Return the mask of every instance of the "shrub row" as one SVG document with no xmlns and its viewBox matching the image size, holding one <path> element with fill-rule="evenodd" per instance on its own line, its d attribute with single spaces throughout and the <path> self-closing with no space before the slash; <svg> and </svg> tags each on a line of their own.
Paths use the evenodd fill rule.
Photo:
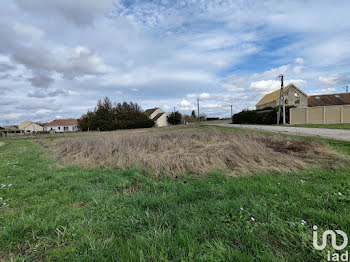
<svg viewBox="0 0 350 262">
<path fill-rule="evenodd" d="M 235 124 L 265 124 L 269 125 L 276 124 L 277 122 L 278 107 L 274 107 L 276 108 L 267 108 L 260 110 L 245 110 L 232 116 L 232 123 Z M 289 109 L 292 107 L 286 107 L 286 123 L 289 123 Z M 282 111 L 281 109 L 281 114 L 280 123 L 283 123 L 283 120 Z"/>
</svg>

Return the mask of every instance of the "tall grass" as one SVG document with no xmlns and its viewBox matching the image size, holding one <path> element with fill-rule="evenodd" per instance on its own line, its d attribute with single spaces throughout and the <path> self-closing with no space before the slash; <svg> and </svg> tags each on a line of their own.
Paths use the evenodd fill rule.
<svg viewBox="0 0 350 262">
<path fill-rule="evenodd" d="M 100 166 L 112 166 L 122 169 L 131 168 L 138 168 L 148 170 L 157 175 L 164 174 L 178 174 L 187 173 L 204 175 L 213 170 L 223 170 L 233 175 L 271 171 L 289 171 L 306 168 L 310 166 L 330 163 L 337 155 L 328 145 L 318 142 L 305 141 L 277 136 L 267 136 L 254 133 L 235 133 L 216 130 L 209 128 L 197 129 L 177 130 L 165 132 L 118 132 L 102 133 L 93 136 L 71 137 L 54 140 L 49 148 L 49 152 L 65 163 L 75 163 L 85 167 Z"/>
</svg>

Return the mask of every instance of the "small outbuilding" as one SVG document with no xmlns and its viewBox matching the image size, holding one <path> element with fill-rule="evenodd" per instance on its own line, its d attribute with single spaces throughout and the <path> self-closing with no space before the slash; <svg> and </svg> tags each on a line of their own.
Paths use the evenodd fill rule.
<svg viewBox="0 0 350 262">
<path fill-rule="evenodd" d="M 158 127 L 162 127 L 167 126 L 169 125 L 167 119 L 168 115 L 163 111 L 159 108 L 152 108 L 146 110 L 145 113 L 149 118 L 155 121 L 155 125 Z"/>
</svg>

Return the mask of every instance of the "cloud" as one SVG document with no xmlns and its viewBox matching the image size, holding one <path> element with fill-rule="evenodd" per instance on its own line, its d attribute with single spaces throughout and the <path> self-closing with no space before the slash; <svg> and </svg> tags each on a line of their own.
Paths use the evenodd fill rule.
<svg viewBox="0 0 350 262">
<path fill-rule="evenodd" d="M 4 63 L 0 63 L 0 72 L 11 71 L 16 69 L 16 66 L 10 64 Z"/>
<path fill-rule="evenodd" d="M 47 75 L 44 75 L 40 73 L 33 77 L 26 79 L 33 85 L 31 86 L 40 87 L 47 87 L 54 82 L 54 79 L 51 77 Z M 47 72 L 46 74 L 48 74 Z"/>
<path fill-rule="evenodd" d="M 338 74 L 331 76 L 327 76 L 323 77 L 323 76 L 318 77 L 318 81 L 323 85 L 327 86 L 344 85 L 350 83 L 350 77 L 349 75 L 345 75 Z"/>
<path fill-rule="evenodd" d="M 210 99 L 211 97 L 211 95 L 210 94 L 205 92 L 206 93 L 194 94 L 189 94 L 188 93 L 187 98 L 192 99 L 202 99 L 200 100 Z"/>
<path fill-rule="evenodd" d="M 307 93 L 331 87 L 337 89 L 349 83 L 350 62 L 349 37 L 350 20 L 348 19 L 349 1 L 341 0 L 335 5 L 325 1 L 310 0 L 306 2 L 301 0 L 280 2 L 276 0 L 258 1 L 205 0 L 201 1 L 175 1 L 72 0 L 14 0 L 4 2 L 1 7 L 0 26 L 0 72 L 2 101 L 19 101 L 15 104 L 3 106 L 3 112 L 19 112 L 24 114 L 17 120 L 38 118 L 48 121 L 58 115 L 65 117 L 79 116 L 88 109 L 93 109 L 97 99 L 108 96 L 114 101 L 135 101 L 145 108 L 166 105 L 171 109 L 177 105 L 183 110 L 192 110 L 198 97 L 206 115 L 230 116 L 229 104 L 237 111 L 254 105 L 264 94 L 264 87 L 272 82 L 269 92 L 279 88 L 278 75 L 283 74 L 285 78 L 285 85 L 292 82 Z M 40 109 L 53 110 L 51 114 L 35 116 Z M 43 106 L 26 110 L 21 109 L 31 104 Z M 177 104 L 184 100 L 194 105 L 181 106 Z"/>
<path fill-rule="evenodd" d="M 69 91 L 65 90 L 56 89 L 51 91 L 47 90 L 36 90 L 33 92 L 28 93 L 28 97 L 41 98 L 51 97 L 55 97 L 61 95 L 67 95 Z"/>
<path fill-rule="evenodd" d="M 52 1 L 30 0 L 15 0 L 16 4 L 23 10 L 28 13 L 34 16 L 39 16 L 42 18 L 49 18 L 57 16 L 62 17 L 69 21 L 81 26 L 92 25 L 97 18 L 98 17 L 108 12 L 113 5 L 113 0 L 73 0 L 75 1 L 67 0 Z"/>
<path fill-rule="evenodd" d="M 187 107 L 191 106 L 191 103 L 188 101 L 184 99 L 179 103 L 178 104 L 182 107 Z"/>
<path fill-rule="evenodd" d="M 316 95 L 325 94 L 336 93 L 336 88 L 325 88 L 323 89 L 314 90 L 310 93 L 308 94 L 310 95 Z"/>
</svg>

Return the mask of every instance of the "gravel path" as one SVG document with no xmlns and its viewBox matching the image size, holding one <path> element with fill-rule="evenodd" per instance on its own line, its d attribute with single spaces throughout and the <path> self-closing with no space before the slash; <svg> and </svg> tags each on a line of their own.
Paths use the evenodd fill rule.
<svg viewBox="0 0 350 262">
<path fill-rule="evenodd" d="M 271 132 L 284 133 L 303 136 L 313 136 L 334 139 L 339 140 L 350 141 L 350 130 L 337 129 L 315 128 L 296 127 L 280 126 L 258 125 L 249 125 L 233 124 L 229 124 L 223 123 L 221 124 L 209 124 L 211 125 L 222 126 L 226 127 L 239 128 L 245 128 L 259 130 L 267 131 Z"/>
</svg>

